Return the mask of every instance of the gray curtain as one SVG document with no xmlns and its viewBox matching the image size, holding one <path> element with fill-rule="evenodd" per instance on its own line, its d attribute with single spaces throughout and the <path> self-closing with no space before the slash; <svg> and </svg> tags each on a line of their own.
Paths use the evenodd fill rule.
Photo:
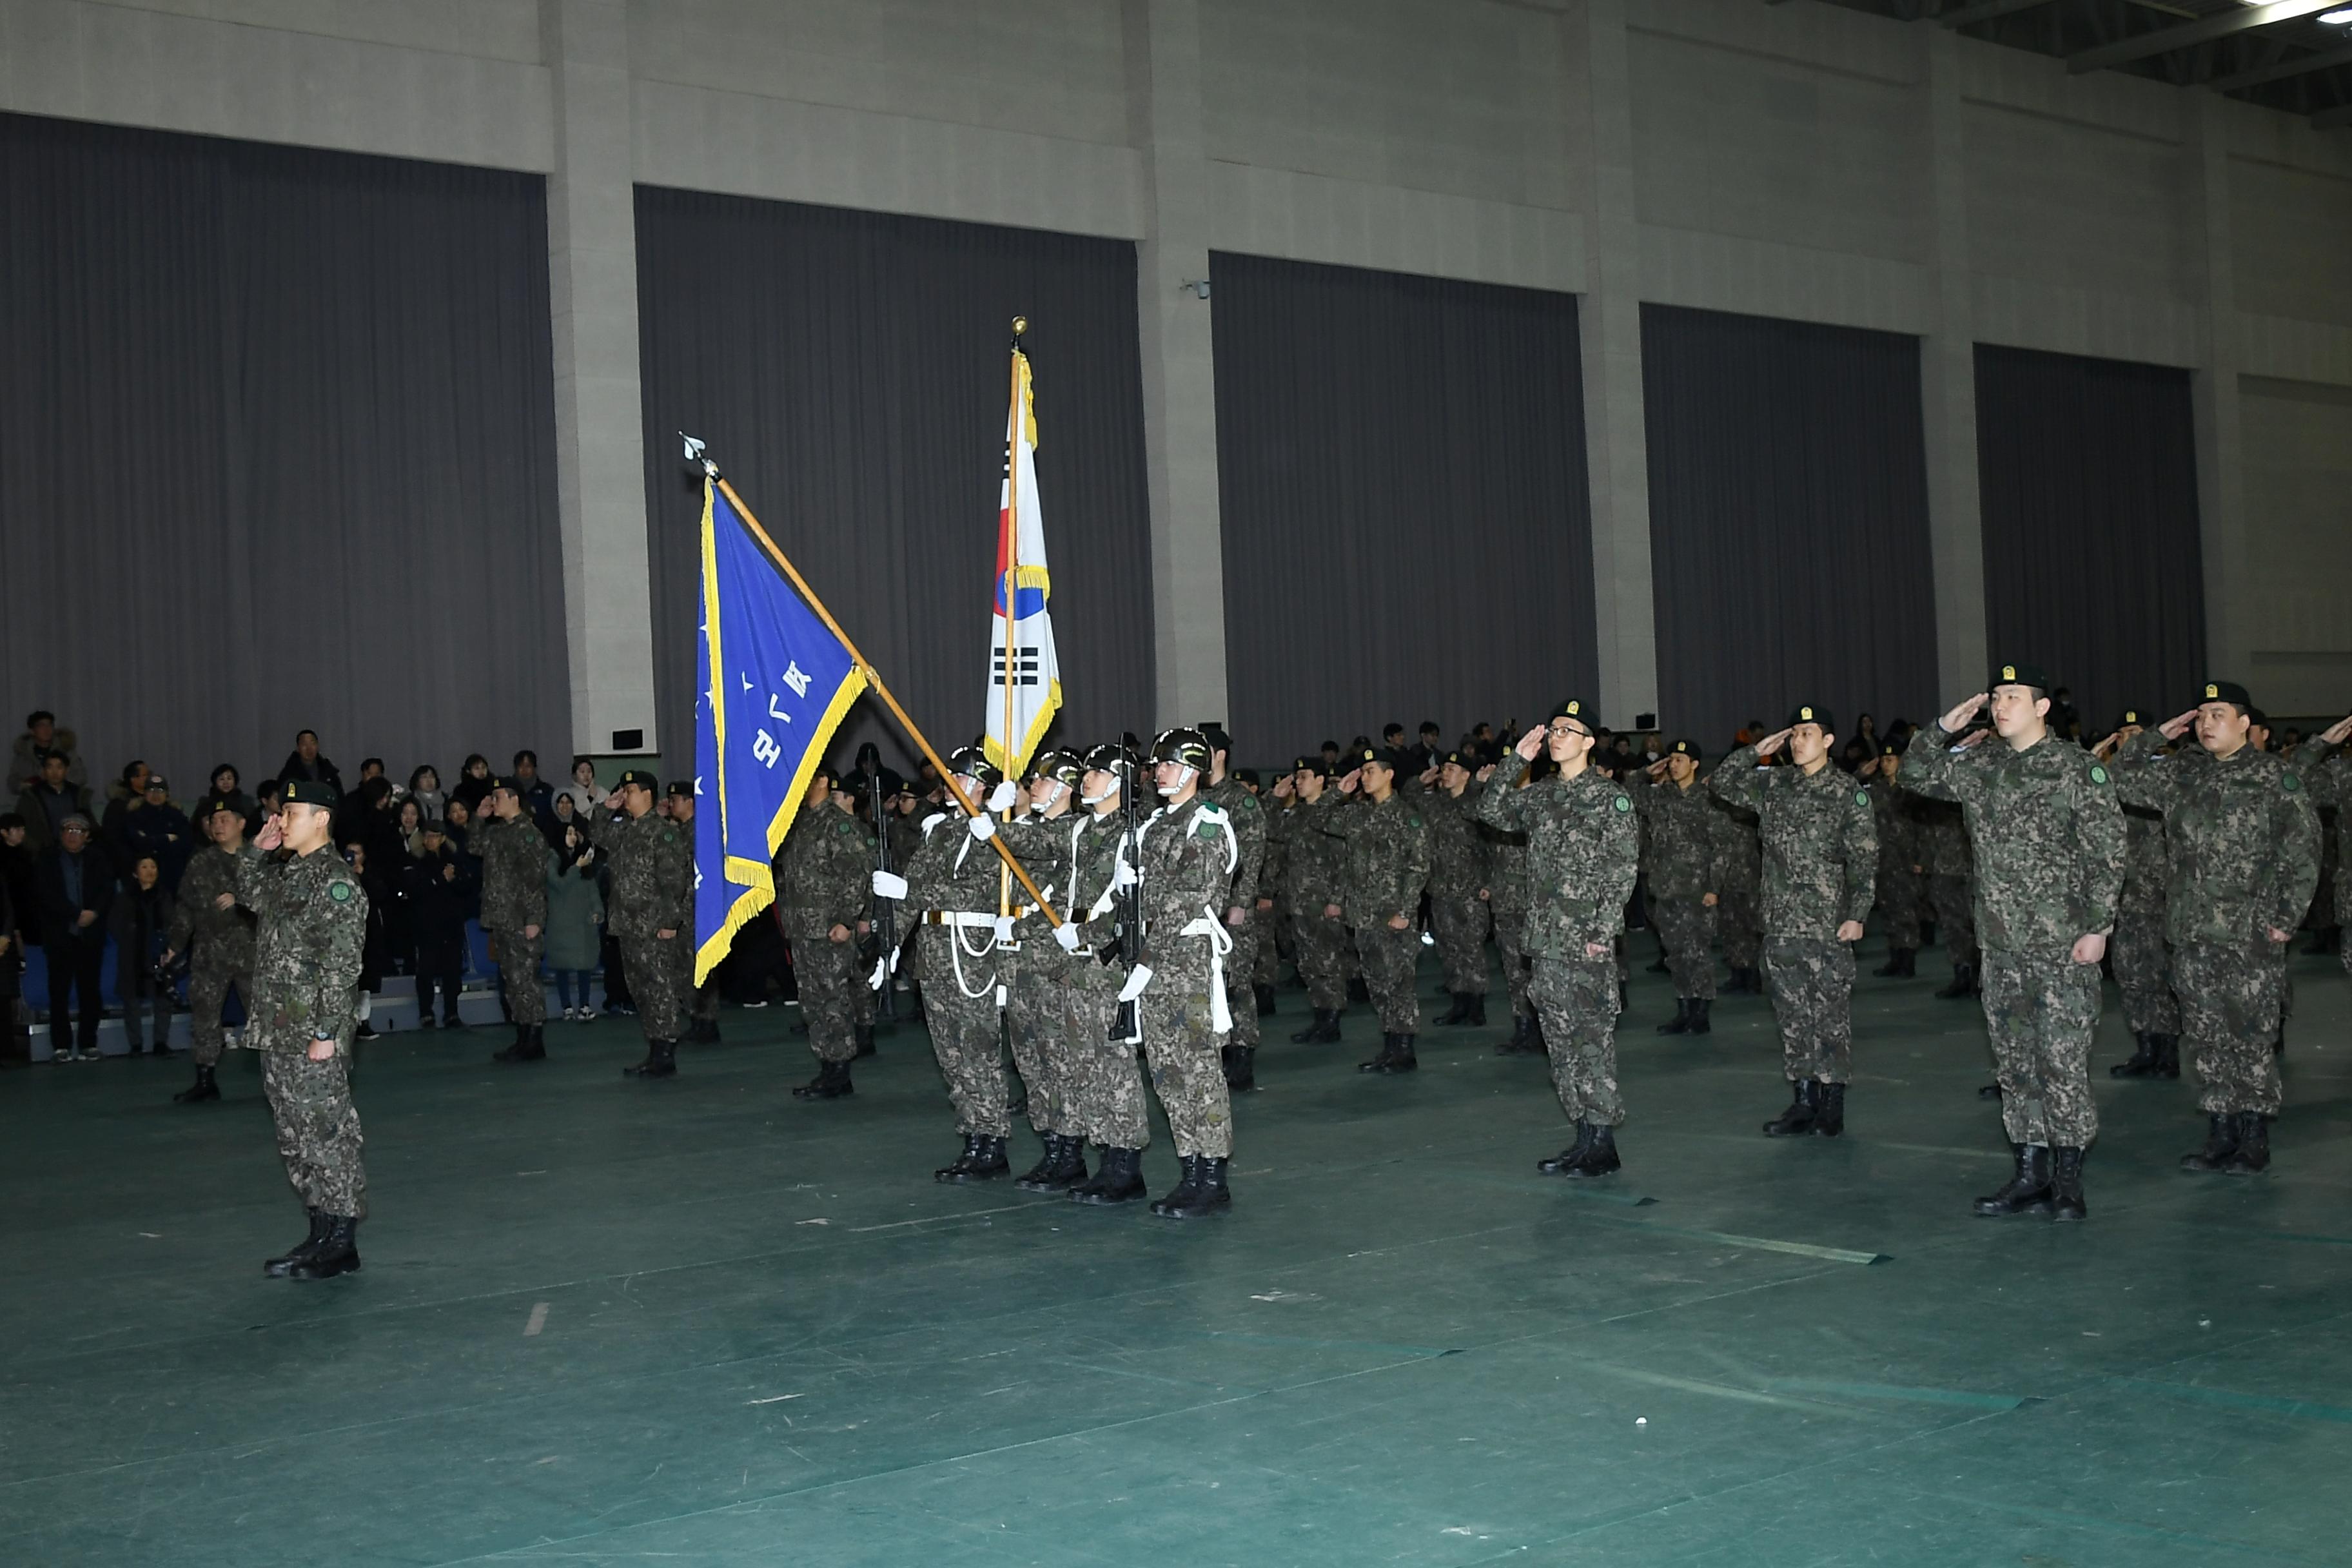
<svg viewBox="0 0 2352 1568">
<path fill-rule="evenodd" d="M 1576 299 L 1568 295 L 1221 253 L 1212 258 L 1217 428 L 1232 731 L 1240 759 L 1265 764 L 1398 721 L 1411 732 L 1435 719 L 1449 743 L 1478 721 L 1534 722 L 1565 691 L 1591 692 L 1598 671 Z"/>
<path fill-rule="evenodd" d="M 1009 390 L 1009 321 L 1026 314 L 1039 433 L 1038 475 L 1066 706 L 1052 737 L 1083 744 L 1149 723 L 1154 690 L 1149 528 L 1131 243 L 640 186 L 636 194 L 641 345 L 657 703 L 665 756 L 690 755 L 698 605 L 699 479 L 681 463 L 677 430 L 704 438 L 733 485 L 942 752 L 972 740 L 984 721 L 997 510 Z M 845 763 L 870 738 L 901 768 L 912 753 L 870 696 L 845 723 L 833 754 Z"/>
<path fill-rule="evenodd" d="M 1872 711 L 1882 734 L 1896 715 L 1920 721 L 1939 710 L 1918 346 L 1907 336 L 1647 304 L 1641 314 L 1662 726 L 1669 735 L 1691 735 L 1714 753 L 1749 719 L 1776 730 L 1795 700 L 1828 702 L 1850 739 L 1859 712 Z"/>
<path fill-rule="evenodd" d="M 2040 662 L 2071 691 L 2087 734 L 2105 735 L 2126 705 L 2177 713 L 2204 675 L 2203 585 L 2190 379 L 2186 371 L 1979 344 L 1974 354 L 1989 643 L 1993 657 Z"/>
<path fill-rule="evenodd" d="M 315 728 L 350 783 L 363 754 L 383 754 L 396 772 L 431 761 L 451 780 L 465 751 L 568 746 L 569 695 L 557 519 L 543 182 L 539 177 L 0 114 L 0 548 L 6 606 L 0 631 L 8 724 L 39 706 L 76 731 L 95 784 L 135 754 L 168 773 L 177 795 L 200 794 L 215 763 L 236 763 L 249 787 L 277 769 L 299 728 Z"/>
</svg>

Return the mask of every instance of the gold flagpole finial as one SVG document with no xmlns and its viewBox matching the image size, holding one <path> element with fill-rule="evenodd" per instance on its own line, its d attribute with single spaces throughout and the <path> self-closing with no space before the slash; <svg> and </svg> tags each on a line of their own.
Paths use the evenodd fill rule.
<svg viewBox="0 0 2352 1568">
<path fill-rule="evenodd" d="M 1012 325 L 1012 332 L 1016 339 L 1025 333 L 1028 326 L 1028 319 L 1024 316 L 1017 316 L 1013 319 Z"/>
</svg>

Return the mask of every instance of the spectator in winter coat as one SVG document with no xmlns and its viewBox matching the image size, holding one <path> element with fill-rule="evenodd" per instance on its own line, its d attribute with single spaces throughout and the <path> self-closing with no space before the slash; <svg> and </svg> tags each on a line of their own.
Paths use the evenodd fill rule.
<svg viewBox="0 0 2352 1568">
<path fill-rule="evenodd" d="M 598 852 L 589 842 L 582 826 L 575 823 L 564 826 L 547 879 L 546 962 L 553 971 L 565 1020 L 589 1022 L 595 1016 L 590 1001 L 590 972 L 596 966 L 601 953 L 604 905 L 597 880 Z"/>
<path fill-rule="evenodd" d="M 170 945 L 169 934 L 176 910 L 172 893 L 163 882 L 161 866 L 153 854 L 138 855 L 114 901 L 108 922 L 116 945 L 116 989 L 121 1001 L 131 1054 L 167 1054 L 172 1016 L 173 984 L 155 978 L 155 964 Z"/>
<path fill-rule="evenodd" d="M 26 732 L 17 738 L 12 747 L 7 788 L 16 791 L 29 789 L 40 781 L 42 756 L 52 751 L 67 758 L 67 782 L 87 791 L 88 776 L 77 751 L 77 738 L 72 731 L 58 729 L 52 713 L 41 709 L 27 715 Z"/>
<path fill-rule="evenodd" d="M 39 889 L 53 1046 L 58 1060 L 94 1060 L 102 1006 L 100 985 L 114 889 L 113 869 L 105 854 L 92 847 L 90 823 L 79 813 L 63 821 L 58 840 L 39 864 Z M 69 1039 L 65 1029 L 69 1008 L 78 1002 L 78 1029 Z"/>
<path fill-rule="evenodd" d="M 0 878 L 0 1069 L 26 1067 L 29 1064 L 29 1036 L 19 1006 L 25 946 L 16 921 L 15 905 L 8 879 Z M 13 830 L 21 836 L 21 826 Z"/>
<path fill-rule="evenodd" d="M 58 839 L 58 831 L 67 817 L 79 815 L 88 818 L 91 809 L 88 789 L 69 781 L 68 758 L 61 752 L 51 752 L 43 759 L 40 782 L 18 795 L 17 812 L 25 820 L 27 847 L 37 858 L 50 849 Z"/>
<path fill-rule="evenodd" d="M 478 752 L 467 755 L 462 767 L 460 779 L 450 793 L 453 800 L 462 802 L 471 816 L 479 815 L 481 803 L 490 792 L 492 780 L 486 757 Z"/>
<path fill-rule="evenodd" d="M 445 817 L 447 795 L 441 786 L 436 770 L 428 764 L 420 764 L 412 773 L 408 784 L 407 797 L 418 805 L 421 815 L 420 820 L 439 819 Z"/>
<path fill-rule="evenodd" d="M 341 793 L 344 787 L 340 773 L 334 763 L 321 753 L 317 732 L 306 729 L 298 733 L 294 748 L 279 769 L 277 776 L 281 781 L 301 779 L 329 784 Z"/>
<path fill-rule="evenodd" d="M 467 802 L 454 795 L 449 803 L 446 827 L 447 840 L 459 860 L 462 879 L 467 890 L 466 915 L 468 920 L 478 919 L 482 858 L 473 848 L 474 814 Z"/>
<path fill-rule="evenodd" d="M 167 782 L 162 775 L 150 773 L 142 798 L 128 805 L 121 819 L 119 846 L 125 884 L 130 881 L 130 870 L 141 857 L 153 857 L 166 891 L 176 889 L 181 874 L 198 842 L 193 827 L 184 812 L 171 801 Z"/>
<path fill-rule="evenodd" d="M 572 803 L 573 814 L 584 826 L 589 825 L 606 793 L 597 783 L 593 762 L 586 756 L 577 756 L 572 761 L 571 783 L 556 792 L 557 797 L 569 797 Z"/>
<path fill-rule="evenodd" d="M 513 784 L 526 811 L 543 832 L 550 830 L 553 821 L 552 801 L 554 794 L 552 786 L 538 774 L 536 753 L 527 749 L 516 752 L 513 759 Z"/>
<path fill-rule="evenodd" d="M 128 877 L 131 855 L 123 818 L 133 805 L 143 802 L 146 782 L 152 771 L 143 760 L 135 759 L 125 764 L 119 778 L 106 787 L 106 799 L 97 836 L 100 844 L 111 857 L 118 878 Z"/>
<path fill-rule="evenodd" d="M 0 814 L 0 887 L 4 887 L 14 913 L 16 941 L 21 958 L 21 948 L 40 945 L 39 916 L 36 854 L 29 845 L 26 821 L 20 813 Z"/>
<path fill-rule="evenodd" d="M 449 842 L 443 821 L 427 818 L 419 827 L 402 865 L 401 888 L 414 941 L 420 1027 L 435 1027 L 436 993 L 439 994 L 442 1027 L 460 1028 L 459 1000 L 465 966 L 469 901 L 478 894 L 467 879 L 459 851 Z"/>
<path fill-rule="evenodd" d="M 248 834 L 257 829 L 259 820 L 256 800 L 242 790 L 239 771 L 232 764 L 224 763 L 216 765 L 210 774 L 210 795 L 227 800 L 232 807 L 247 818 Z"/>
</svg>

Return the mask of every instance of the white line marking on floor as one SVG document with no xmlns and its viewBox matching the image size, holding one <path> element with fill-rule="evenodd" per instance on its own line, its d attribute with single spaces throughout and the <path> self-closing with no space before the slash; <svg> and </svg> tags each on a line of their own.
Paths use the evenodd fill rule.
<svg viewBox="0 0 2352 1568">
<path fill-rule="evenodd" d="M 523 1331 L 525 1337 L 538 1336 L 543 1329 L 549 1312 L 549 1303 L 541 1300 L 533 1306 Z"/>
</svg>

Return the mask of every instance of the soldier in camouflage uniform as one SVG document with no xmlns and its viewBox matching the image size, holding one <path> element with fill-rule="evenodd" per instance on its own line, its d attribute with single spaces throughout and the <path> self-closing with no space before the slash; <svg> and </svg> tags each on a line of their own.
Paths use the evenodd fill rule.
<svg viewBox="0 0 2352 1568">
<path fill-rule="evenodd" d="M 1725 963 L 1730 973 L 1727 990 L 1760 995 L 1764 990 L 1760 970 L 1763 925 L 1760 837 L 1756 814 L 1716 796 L 1721 821 L 1718 822 L 1718 930 Z"/>
<path fill-rule="evenodd" d="M 618 943 L 648 1055 L 623 1072 L 646 1080 L 676 1076 L 676 1050 L 687 1026 L 688 998 L 692 987 L 691 909 L 695 871 L 692 837 L 656 808 L 658 782 L 652 773 L 634 768 L 624 773 L 605 807 L 624 815 L 598 835 L 598 847 L 608 857 L 607 931 Z"/>
<path fill-rule="evenodd" d="M 1661 1034 L 1711 1033 L 1710 1009 L 1717 994 L 1714 951 L 1719 894 L 1718 852 L 1725 839 L 1712 796 L 1699 783 L 1700 750 L 1694 742 L 1679 738 L 1658 762 L 1627 774 L 1631 795 L 1644 828 L 1645 869 L 1653 918 L 1675 985 L 1677 1002 L 1675 1018 L 1657 1027 Z"/>
<path fill-rule="evenodd" d="M 2112 972 L 2121 993 L 2125 1016 L 2136 1037 L 2136 1051 L 2128 1060 L 2110 1066 L 2110 1075 L 2118 1078 L 2179 1078 L 2179 1005 L 2171 986 L 2171 958 L 2166 931 L 2168 900 L 2169 855 L 2162 814 L 2147 806 L 2125 804 L 2126 850 L 2125 879 L 2109 952 Z M 2115 734 L 2121 739 L 2101 745 L 2099 760 L 2111 763 L 2115 748 L 2146 728 L 2138 709 L 2126 709 Z"/>
<path fill-rule="evenodd" d="M 1212 760 L 1208 786 L 1202 793 L 1223 811 L 1234 830 L 1239 856 L 1223 915 L 1234 946 L 1224 963 L 1233 1027 L 1222 1058 L 1230 1090 L 1242 1091 L 1254 1088 L 1254 1060 L 1260 1037 L 1255 984 L 1260 949 L 1266 938 L 1267 920 L 1258 906 L 1266 854 L 1266 817 L 1255 792 L 1229 773 L 1231 739 L 1220 725 L 1211 721 L 1196 727 L 1211 745 Z"/>
<path fill-rule="evenodd" d="M 354 1237 L 365 1191 L 362 1130 L 350 1093 L 351 1050 L 359 1022 L 359 974 L 366 937 L 368 901 L 352 871 L 332 849 L 332 814 L 340 795 L 331 784 L 297 778 L 285 782 L 281 811 L 265 825 L 252 856 L 233 858 L 236 900 L 257 915 L 256 950 L 245 1047 L 262 1052 L 263 1081 L 288 1177 L 310 1213 L 310 1234 L 301 1243 L 265 1263 L 265 1275 L 307 1279 L 331 1278 L 361 1268 Z"/>
<path fill-rule="evenodd" d="M 2347 741 L 2352 739 L 2352 718 L 2347 718 L 2303 743 L 2289 756 L 2308 787 L 2315 808 L 2334 808 L 2333 839 L 2335 869 L 2333 915 L 2338 932 L 2338 957 L 2348 976 L 2352 974 L 2352 860 L 2347 860 L 2347 849 L 2352 849 L 2352 764 L 2343 752 Z"/>
<path fill-rule="evenodd" d="M 1764 1128 L 1769 1136 L 1841 1135 L 1851 1063 L 1851 991 L 1854 970 L 1853 944 L 1860 941 L 1874 893 L 1878 850 L 1869 796 L 1829 761 L 1835 742 L 1833 717 L 1825 706 L 1801 702 L 1782 731 L 1733 752 L 1710 778 L 1716 794 L 1758 813 L 1764 859 L 1765 961 L 1792 1096 L 1790 1106 Z M 1792 766 L 1767 771 L 1759 766 L 1786 743 Z"/>
<path fill-rule="evenodd" d="M 1340 805 L 1340 797 L 1328 787 L 1331 768 L 1319 757 L 1301 757 L 1290 779 L 1297 801 L 1286 815 L 1284 900 L 1290 909 L 1297 967 L 1307 990 L 1314 1017 L 1307 1026 L 1291 1037 L 1293 1043 L 1335 1043 L 1340 1038 L 1339 1019 L 1347 1004 L 1347 956 L 1351 945 L 1341 903 L 1340 841 L 1323 832 L 1322 822 Z"/>
<path fill-rule="evenodd" d="M 1013 936 L 999 946 L 998 960 L 1006 1031 L 1026 1094 L 1025 1112 L 1045 1150 L 1039 1163 L 1014 1183 L 1025 1191 L 1060 1191 L 1084 1177 L 1083 1145 L 1068 1095 L 1076 1068 L 1057 987 L 1068 977 L 1068 955 L 1053 939 L 1054 926 L 1024 890 L 1016 892 Z M 1070 832 L 1079 826 L 1077 806 L 1084 763 L 1076 753 L 1055 748 L 1035 757 L 1024 793 L 1026 812 L 998 825 L 1007 846 L 1026 865 L 1068 858 Z M 1032 866 L 1042 890 L 1065 923 L 1072 917 L 1066 886 Z"/>
<path fill-rule="evenodd" d="M 2280 1112 L 2283 1090 L 2273 1048 L 2280 1028 L 2287 943 L 2316 883 L 2319 857 L 2317 818 L 2297 768 L 2249 744 L 2251 699 L 2235 682 L 2209 681 L 2196 708 L 2119 745 L 2114 772 L 2125 800 L 2163 811 L 2171 865 L 2168 921 L 2183 1031 L 2201 1088 L 2200 1103 L 2210 1118 L 2208 1143 L 2181 1161 L 2187 1169 L 2252 1173 L 2269 1165 L 2269 1122 Z M 2193 724 L 2198 746 L 2166 757 L 2159 745 L 2187 735 Z"/>
<path fill-rule="evenodd" d="M 1975 1202 L 1975 1212 L 1990 1217 L 2044 1211 L 2063 1221 L 2086 1217 L 2082 1162 L 2098 1130 L 2087 1067 L 2102 999 L 2101 968 L 2123 884 L 2126 830 L 2112 783 L 2105 766 L 2046 728 L 2052 681 L 2034 666 L 2006 662 L 1994 669 L 1987 689 L 1955 705 L 1926 736 L 1919 760 L 1901 774 L 1904 788 L 1961 805 L 1978 856 L 1978 929 L 1982 940 L 1982 998 L 2016 1169 L 2008 1184 Z M 1959 741 L 1978 711 L 1989 705 L 1992 727 Z"/>
<path fill-rule="evenodd" d="M 785 837 L 774 868 L 778 920 L 791 949 L 800 1008 L 818 1066 L 817 1077 L 793 1090 L 797 1099 L 833 1100 L 854 1095 L 850 1064 L 857 1053 L 857 996 L 866 990 L 857 958 L 856 935 L 866 919 L 874 858 L 873 845 L 863 822 L 834 806 L 835 779 L 829 768 L 814 771 L 801 809 Z"/>
<path fill-rule="evenodd" d="M 1949 982 L 1933 994 L 1939 999 L 1957 999 L 1977 994 L 1980 956 L 1974 923 L 1973 853 L 1968 830 L 1960 808 L 1949 803 L 1929 802 L 1922 823 L 1921 837 L 1926 851 L 1927 900 L 1940 942 L 1953 967 Z"/>
<path fill-rule="evenodd" d="M 1431 927 L 1453 1007 L 1437 1020 L 1439 1026 L 1486 1024 L 1486 942 L 1489 928 L 1492 893 L 1487 837 L 1475 816 L 1478 797 L 1469 792 L 1476 759 L 1457 751 L 1444 753 L 1417 782 L 1414 802 L 1424 816 L 1429 831 L 1429 897 Z"/>
<path fill-rule="evenodd" d="M 1485 784 L 1477 808 L 1480 819 L 1498 831 L 1526 834 L 1529 895 L 1525 942 L 1533 958 L 1531 997 L 1539 1011 L 1556 1092 L 1576 1128 L 1575 1142 L 1558 1155 L 1538 1163 L 1539 1171 L 1579 1179 L 1604 1176 L 1621 1168 L 1614 1133 L 1626 1116 L 1617 1076 L 1614 1029 L 1622 1005 L 1614 948 L 1639 872 L 1639 831 L 1631 797 L 1591 763 L 1597 715 L 1581 699 L 1557 703 L 1548 725 L 1528 731 Z M 1540 749 L 1545 750 L 1557 773 L 1522 790 L 1518 784 Z"/>
<path fill-rule="evenodd" d="M 215 796 L 200 804 L 195 821 L 215 847 L 195 854 L 184 870 L 163 962 L 168 965 L 178 953 L 188 952 L 195 1083 L 173 1096 L 176 1103 L 196 1103 L 221 1099 L 216 1078 L 217 1062 L 231 1037 L 222 1021 L 227 992 L 233 984 L 250 1021 L 254 994 L 252 975 L 256 924 L 254 913 L 238 903 L 236 894 L 237 865 L 258 853 L 245 843 L 246 819 L 241 810 L 226 797 Z"/>
<path fill-rule="evenodd" d="M 1871 798 L 1879 847 L 1875 908 L 1888 940 L 1888 961 L 1874 973 L 1880 977 L 1916 977 L 1916 949 L 1920 946 L 1925 868 L 1919 839 L 1920 814 L 1916 804 L 1919 798 L 1898 785 L 1904 760 L 1901 749 L 1890 742 L 1881 745 L 1878 755 L 1864 763 L 1860 772 Z"/>
<path fill-rule="evenodd" d="M 510 1064 L 543 1060 L 544 987 L 540 976 L 547 909 L 546 877 L 553 855 L 548 842 L 524 804 L 515 780 L 499 777 L 485 798 L 483 817 L 469 847 L 481 858 L 480 921 L 496 954 L 505 1004 L 517 1033 L 513 1043 L 492 1055 L 493 1061 Z"/>
<path fill-rule="evenodd" d="M 1392 751 L 1368 747 L 1350 754 L 1351 770 L 1339 782 L 1342 798 L 1360 793 L 1363 803 L 1324 814 L 1316 826 L 1322 834 L 1342 840 L 1342 904 L 1346 922 L 1353 928 L 1360 961 L 1384 1033 L 1381 1050 L 1358 1070 L 1386 1074 L 1415 1071 L 1419 1017 L 1414 979 L 1421 942 L 1415 917 L 1430 870 L 1429 832 L 1416 805 L 1394 788 L 1401 758 Z"/>
<path fill-rule="evenodd" d="M 695 927 L 696 911 L 689 897 L 681 938 L 688 959 L 687 993 L 688 1027 L 686 1038 L 697 1044 L 717 1044 L 721 1038 L 718 1021 L 722 984 L 716 968 L 698 985 L 692 980 L 693 956 L 698 950 L 699 935 Z M 696 781 L 684 779 L 671 781 L 659 809 L 684 837 L 691 851 L 697 831 L 694 826 L 698 804 Z"/>
<path fill-rule="evenodd" d="M 1140 955 L 1118 993 L 1118 1000 L 1138 1002 L 1144 1051 L 1183 1167 L 1179 1185 L 1150 1205 L 1154 1215 L 1187 1219 L 1219 1213 L 1231 1206 L 1227 1173 L 1233 1142 L 1230 1094 L 1222 1069 L 1222 1047 L 1230 1024 L 1221 970 L 1232 945 L 1222 915 L 1240 852 L 1224 810 L 1198 793 L 1211 759 L 1208 742 L 1194 730 L 1163 731 L 1152 749 L 1154 784 L 1162 802 L 1139 836 L 1138 858 L 1120 860 L 1122 869 L 1138 879 L 1142 920 Z"/>
<path fill-rule="evenodd" d="M 1489 903 L 1496 949 L 1513 1016 L 1513 1033 L 1496 1047 L 1498 1055 L 1545 1054 L 1539 1023 L 1530 992 L 1534 961 L 1527 944 L 1529 895 L 1527 834 L 1499 829 L 1481 818 L 1476 820 L 1490 872 Z M 1542 757 L 1522 773 L 1517 788 L 1527 788 L 1551 771 L 1549 757 Z M 1496 764 L 1487 763 L 1475 775 L 1482 794 L 1496 770 Z"/>
<path fill-rule="evenodd" d="M 1290 913 L 1280 894 L 1286 878 L 1288 837 L 1287 825 L 1292 773 L 1282 773 L 1259 801 L 1265 826 L 1265 847 L 1258 876 L 1255 920 L 1259 931 L 1252 976 L 1255 1010 L 1261 1018 L 1274 1015 L 1282 959 L 1290 947 L 1288 931 Z"/>
</svg>

